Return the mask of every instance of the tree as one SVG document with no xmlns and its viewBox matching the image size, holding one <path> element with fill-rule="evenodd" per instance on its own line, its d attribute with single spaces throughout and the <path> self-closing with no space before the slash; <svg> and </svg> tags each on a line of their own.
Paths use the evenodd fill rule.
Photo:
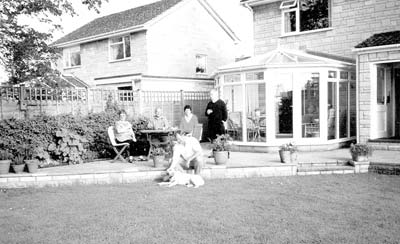
<svg viewBox="0 0 400 244">
<path fill-rule="evenodd" d="M 51 64 L 58 57 L 57 50 L 48 44 L 52 38 L 52 33 L 56 30 L 63 29 L 60 25 L 53 23 L 52 19 L 67 14 L 73 16 L 77 15 L 70 0 L 0 0 L 0 63 L 4 66 L 6 71 L 10 76 L 9 84 L 17 84 L 26 81 L 35 80 L 42 83 L 50 80 L 59 73 L 52 68 Z M 29 17 L 52 27 L 49 33 L 41 32 L 32 28 L 27 25 L 22 23 L 21 19 L 25 17 Z M 87 6 L 89 10 L 93 9 L 98 13 L 103 0 L 81 0 L 81 3 Z"/>
</svg>

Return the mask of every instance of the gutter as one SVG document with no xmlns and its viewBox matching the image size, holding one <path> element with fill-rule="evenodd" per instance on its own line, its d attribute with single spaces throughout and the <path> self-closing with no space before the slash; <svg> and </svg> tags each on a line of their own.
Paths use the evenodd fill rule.
<svg viewBox="0 0 400 244">
<path fill-rule="evenodd" d="M 362 48 L 354 48 L 353 47 L 352 52 L 355 52 L 359 54 L 368 53 L 378 52 L 394 50 L 395 49 L 400 49 L 400 42 L 399 44 L 395 44 L 387 45 L 377 46 Z"/>
<path fill-rule="evenodd" d="M 104 39 L 115 36 L 132 33 L 133 32 L 137 32 L 142 31 L 147 29 L 142 25 L 138 25 L 140 26 L 136 26 L 114 31 L 100 34 L 93 36 L 88 37 L 74 40 L 72 41 L 64 42 L 56 44 L 51 44 L 50 46 L 58 47 L 59 48 L 63 48 L 89 42 Z"/>
</svg>

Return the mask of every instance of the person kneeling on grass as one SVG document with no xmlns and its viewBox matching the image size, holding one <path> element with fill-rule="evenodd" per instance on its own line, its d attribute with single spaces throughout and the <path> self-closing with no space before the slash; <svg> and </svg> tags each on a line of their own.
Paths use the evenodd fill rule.
<svg viewBox="0 0 400 244">
<path fill-rule="evenodd" d="M 182 171 L 190 169 L 194 169 L 195 174 L 200 174 L 202 168 L 204 164 L 203 151 L 199 142 L 196 138 L 182 134 L 183 135 L 177 134 L 177 143 L 173 149 L 173 155 L 171 164 L 168 169 L 177 170 Z"/>
</svg>

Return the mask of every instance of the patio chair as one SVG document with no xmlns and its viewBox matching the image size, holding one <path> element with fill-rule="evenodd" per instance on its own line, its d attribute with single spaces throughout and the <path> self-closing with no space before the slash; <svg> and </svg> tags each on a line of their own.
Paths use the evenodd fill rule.
<svg viewBox="0 0 400 244">
<path fill-rule="evenodd" d="M 109 140 L 113 147 L 113 149 L 117 155 L 115 157 L 112 162 L 113 164 L 118 158 L 122 161 L 126 163 L 128 163 L 127 162 L 122 155 L 123 152 L 129 147 L 129 143 L 117 143 L 115 139 L 114 128 L 114 126 L 110 126 L 108 129 L 108 132 Z M 120 150 L 117 149 L 120 148 Z"/>
<path fill-rule="evenodd" d="M 203 124 L 197 124 L 194 129 L 192 135 L 194 137 L 200 142 L 202 138 L 203 126 Z"/>
</svg>

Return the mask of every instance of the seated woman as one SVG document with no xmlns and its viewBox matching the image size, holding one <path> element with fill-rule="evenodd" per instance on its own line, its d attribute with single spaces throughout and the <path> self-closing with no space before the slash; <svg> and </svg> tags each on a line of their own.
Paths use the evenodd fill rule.
<svg viewBox="0 0 400 244">
<path fill-rule="evenodd" d="M 181 120 L 179 127 L 182 133 L 191 134 L 192 134 L 195 127 L 198 123 L 198 119 L 197 116 L 192 113 L 192 109 L 190 105 L 186 105 L 185 107 L 184 105 L 184 115 Z"/>
<path fill-rule="evenodd" d="M 116 142 L 119 143 L 126 143 L 126 142 L 130 144 L 129 149 L 129 161 L 132 162 L 134 153 L 135 147 L 134 143 L 136 142 L 136 138 L 132 128 L 132 124 L 128 121 L 126 121 L 127 115 L 125 110 L 121 110 L 118 112 L 119 116 L 119 120 L 115 122 L 115 134 Z"/>
</svg>

